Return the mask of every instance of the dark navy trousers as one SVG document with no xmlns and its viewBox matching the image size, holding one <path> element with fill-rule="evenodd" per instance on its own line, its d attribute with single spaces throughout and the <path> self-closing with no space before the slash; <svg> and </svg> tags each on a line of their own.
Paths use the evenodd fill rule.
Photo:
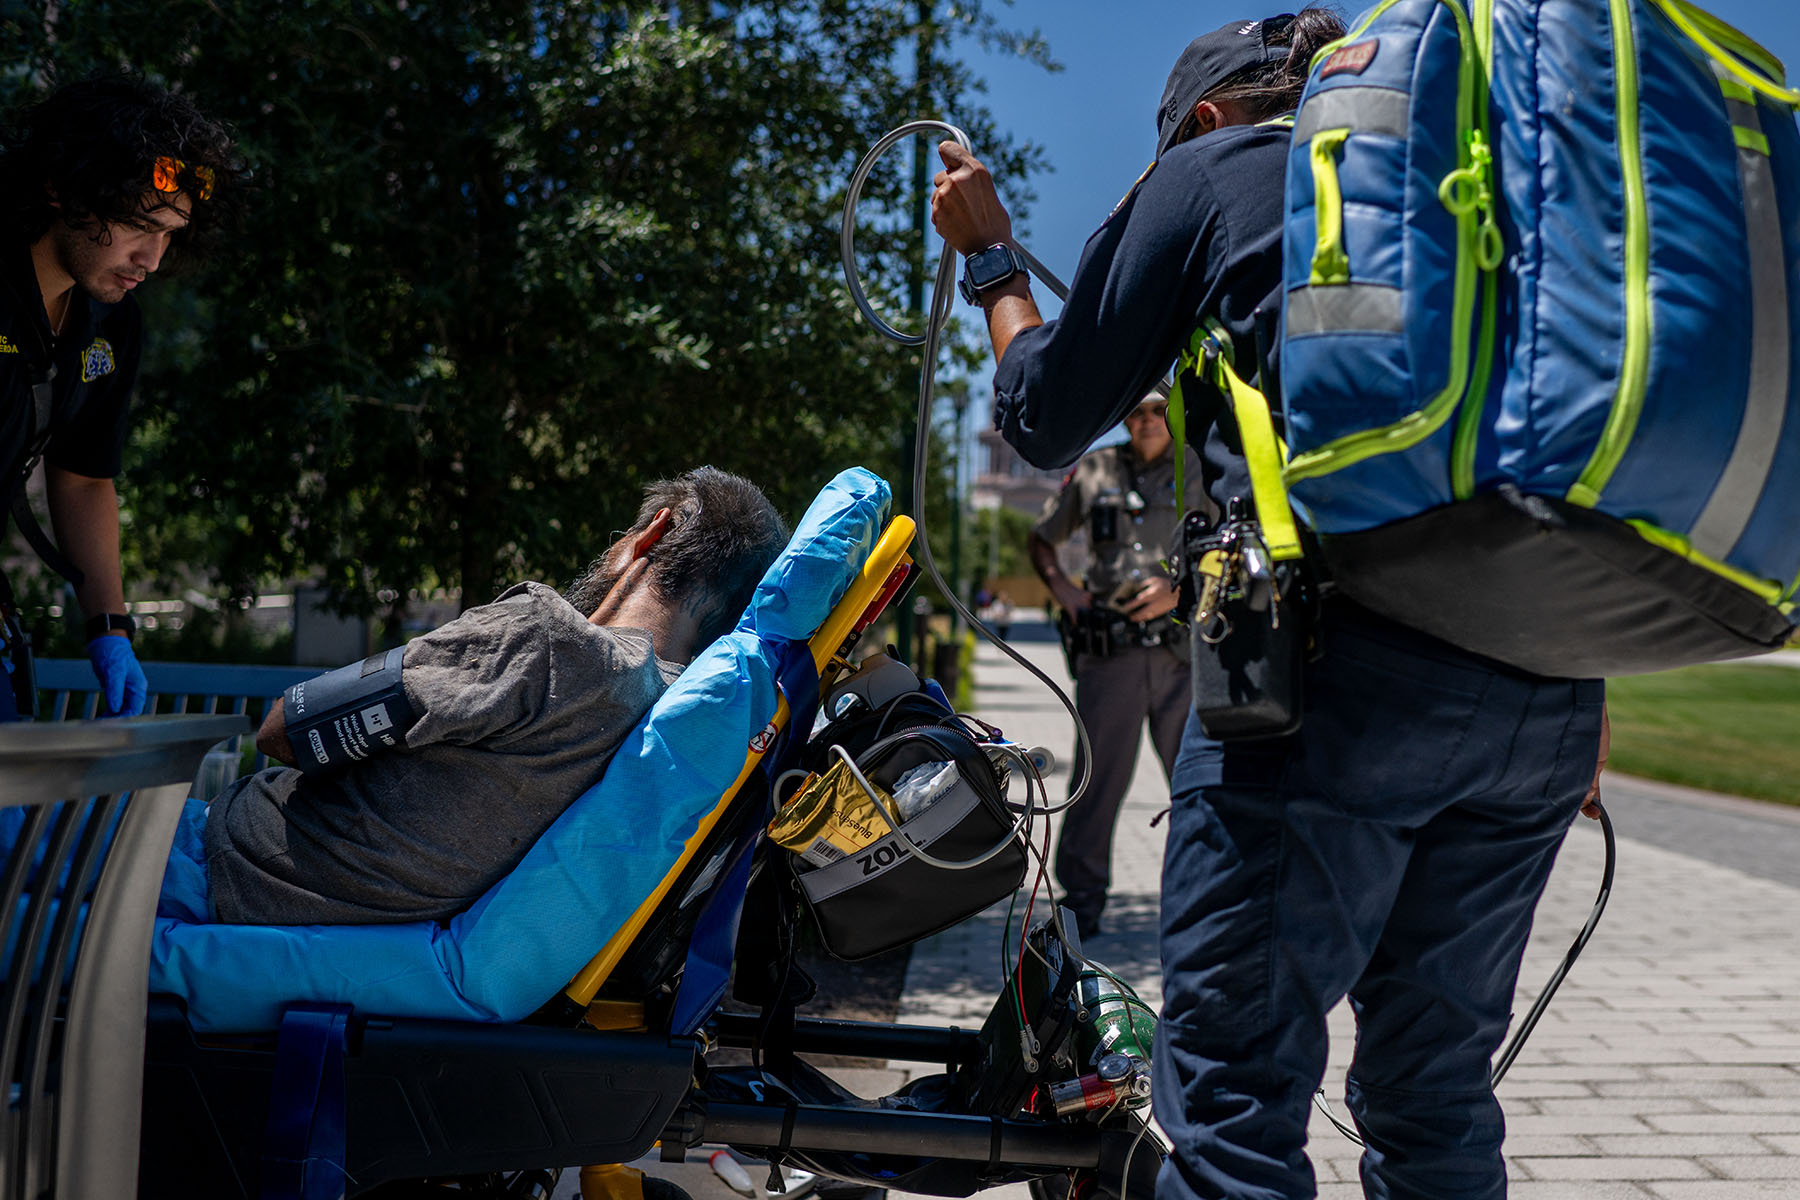
<svg viewBox="0 0 1800 1200">
<path fill-rule="evenodd" d="M 1534 908 L 1596 767 L 1603 684 L 1522 676 L 1341 604 L 1328 605 L 1322 628 L 1324 655 L 1306 667 L 1304 725 L 1289 739 L 1219 744 L 1189 721 L 1177 765 L 1163 881 L 1162 952 L 1165 998 L 1155 1049 L 1155 1111 L 1174 1148 L 1158 1182 L 1158 1200 L 1287 1200 L 1316 1194 L 1304 1141 L 1311 1100 L 1326 1070 L 1326 1012 L 1348 994 L 1359 1032 L 1345 1100 L 1368 1146 L 1360 1165 L 1365 1195 L 1382 1200 L 1486 1200 L 1505 1196 L 1501 1112 L 1488 1081 L 1493 1057 L 1503 1039 Z"/>
<path fill-rule="evenodd" d="M 1151 739 L 1165 774 L 1171 777 L 1191 703 L 1189 664 L 1168 647 L 1130 647 L 1112 656 L 1079 655 L 1075 662 L 1076 704 L 1094 750 L 1085 798 L 1065 813 L 1055 849 L 1054 872 L 1066 905 L 1075 912 L 1096 919 L 1105 906 L 1112 879 L 1111 864 L 1116 823 L 1137 762 L 1143 729 L 1147 720 Z M 1082 775 L 1083 757 L 1078 739 L 1073 756 L 1071 783 Z"/>
</svg>

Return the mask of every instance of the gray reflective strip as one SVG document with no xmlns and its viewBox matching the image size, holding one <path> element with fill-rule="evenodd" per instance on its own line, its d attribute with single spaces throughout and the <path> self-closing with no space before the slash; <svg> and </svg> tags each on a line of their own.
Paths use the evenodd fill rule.
<svg viewBox="0 0 1800 1200">
<path fill-rule="evenodd" d="M 1308 142 L 1319 130 L 1349 127 L 1355 134 L 1372 133 L 1403 139 L 1408 135 L 1410 100 L 1408 92 L 1390 88 L 1371 86 L 1349 86 L 1318 92 L 1306 101 L 1297 115 L 1293 136 L 1296 143 Z"/>
<path fill-rule="evenodd" d="M 1688 535 L 1693 548 L 1711 558 L 1722 561 L 1736 544 L 1755 511 L 1769 477 L 1788 404 L 1790 348 L 1789 301 L 1787 285 L 1787 260 L 1770 159 L 1755 149 L 1739 148 L 1738 155 L 1749 253 L 1752 345 L 1744 416 L 1733 451 L 1705 507 Z"/>
<path fill-rule="evenodd" d="M 1285 332 L 1290 338 L 1329 333 L 1357 332 L 1398 333 L 1403 329 L 1401 293 L 1398 288 L 1367 284 L 1312 285 L 1294 289 L 1287 293 L 1285 312 Z"/>
<path fill-rule="evenodd" d="M 1760 133 L 1762 129 L 1759 112 L 1755 105 L 1727 97 L 1725 101 L 1728 117 L 1733 125 Z"/>
</svg>

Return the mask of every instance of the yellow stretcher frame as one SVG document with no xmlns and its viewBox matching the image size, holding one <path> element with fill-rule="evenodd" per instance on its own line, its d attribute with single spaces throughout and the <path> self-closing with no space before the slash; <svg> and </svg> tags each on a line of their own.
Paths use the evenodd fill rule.
<svg viewBox="0 0 1800 1200">
<path fill-rule="evenodd" d="M 608 1011 L 609 1006 L 594 1003 L 595 995 L 641 933 L 673 885 L 721 819 L 732 802 L 791 718 L 787 697 L 778 695 L 776 710 L 768 727 L 747 752 L 746 762 L 733 783 L 701 821 L 664 877 L 585 967 L 565 987 L 564 996 L 589 1011 L 589 1023 L 601 1028 L 619 1028 L 642 1023 L 641 1005 L 629 1005 L 631 1013 Z M 847 641 L 874 620 L 892 596 L 913 561 L 908 552 L 915 532 L 915 521 L 904 515 L 891 519 L 856 578 L 808 643 L 824 689 L 838 670 L 848 665 L 843 656 Z"/>
</svg>

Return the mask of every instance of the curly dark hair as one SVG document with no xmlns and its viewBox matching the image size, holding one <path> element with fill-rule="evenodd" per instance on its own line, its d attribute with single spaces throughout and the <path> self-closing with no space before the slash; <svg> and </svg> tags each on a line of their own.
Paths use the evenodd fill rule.
<svg viewBox="0 0 1800 1200">
<path fill-rule="evenodd" d="M 17 114 L 0 133 L 0 175 L 6 182 L 0 201 L 7 225 L 34 242 L 60 220 L 75 228 L 106 227 L 138 219 L 145 194 L 154 190 L 157 160 L 167 158 L 183 164 L 174 180 L 191 205 L 188 225 L 173 239 L 168 266 L 204 259 L 220 231 L 235 222 L 246 172 L 227 127 L 205 115 L 187 98 L 134 75 L 108 75 L 68 84 Z"/>
</svg>

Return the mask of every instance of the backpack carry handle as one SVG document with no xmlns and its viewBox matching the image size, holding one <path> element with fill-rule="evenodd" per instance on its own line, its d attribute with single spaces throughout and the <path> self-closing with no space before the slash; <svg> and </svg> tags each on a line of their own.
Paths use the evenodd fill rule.
<svg viewBox="0 0 1800 1200">
<path fill-rule="evenodd" d="M 1684 0 L 1649 0 L 1675 25 L 1727 71 L 1753 89 L 1790 108 L 1800 108 L 1800 90 L 1786 87 L 1777 81 L 1785 78 L 1780 62 L 1755 42 L 1725 22 Z M 1748 69 L 1738 55 L 1753 61 L 1762 73 Z"/>
</svg>

